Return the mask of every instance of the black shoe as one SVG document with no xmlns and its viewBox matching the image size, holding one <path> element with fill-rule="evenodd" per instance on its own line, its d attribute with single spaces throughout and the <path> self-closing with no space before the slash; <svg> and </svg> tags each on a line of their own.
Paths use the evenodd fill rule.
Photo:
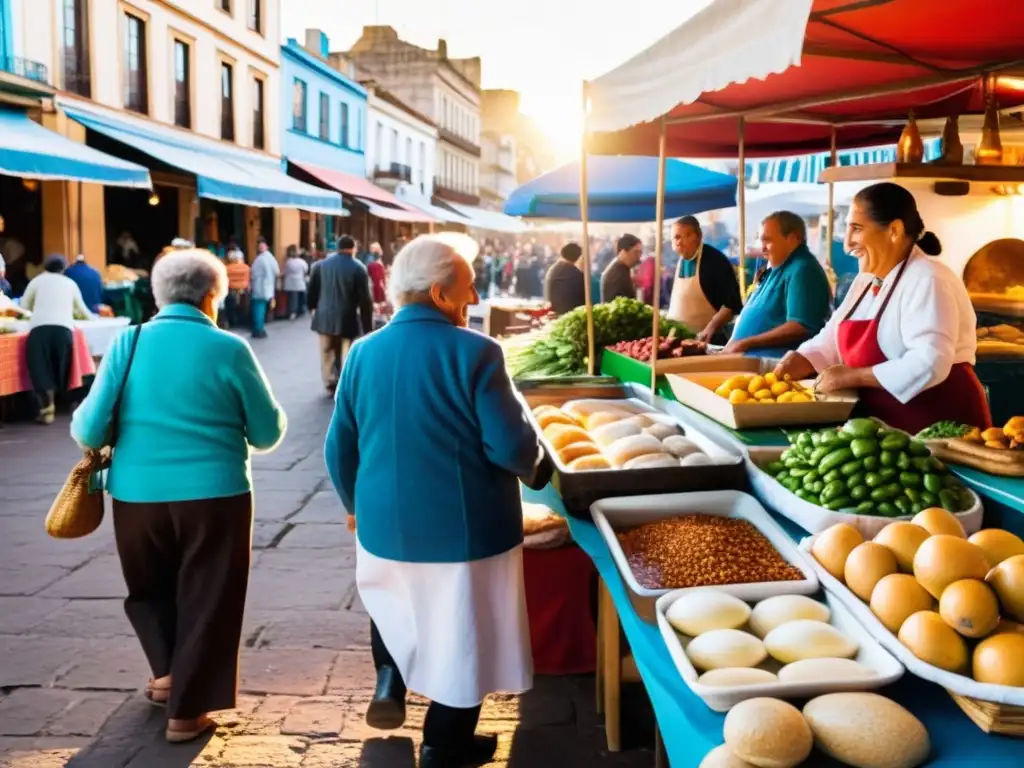
<svg viewBox="0 0 1024 768">
<path fill-rule="evenodd" d="M 419 768 L 477 768 L 492 761 L 497 749 L 497 735 L 474 735 L 471 744 L 462 748 L 441 747 L 422 744 L 420 751 Z"/>
<path fill-rule="evenodd" d="M 377 683 L 373 699 L 369 706 L 364 720 L 369 726 L 378 730 L 393 730 L 401 727 L 405 724 L 406 712 L 405 696 L 406 691 L 399 672 L 394 667 L 384 666 L 377 672 Z"/>
</svg>

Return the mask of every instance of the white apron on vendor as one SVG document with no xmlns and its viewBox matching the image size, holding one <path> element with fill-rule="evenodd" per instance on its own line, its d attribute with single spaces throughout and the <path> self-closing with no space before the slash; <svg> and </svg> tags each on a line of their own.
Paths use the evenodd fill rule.
<svg viewBox="0 0 1024 768">
<path fill-rule="evenodd" d="M 668 313 L 669 319 L 680 322 L 697 335 L 705 330 L 722 307 L 728 307 L 736 316 L 742 309 L 737 277 L 726 256 L 716 249 L 701 242 L 692 258 L 680 258 L 678 270 L 673 283 Z M 720 326 L 707 342 L 715 344 L 725 344 L 728 338 L 724 328 Z"/>
</svg>

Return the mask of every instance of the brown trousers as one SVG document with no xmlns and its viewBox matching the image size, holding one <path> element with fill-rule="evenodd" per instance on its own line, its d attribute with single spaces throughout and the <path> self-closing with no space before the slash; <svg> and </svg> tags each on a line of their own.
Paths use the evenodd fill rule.
<svg viewBox="0 0 1024 768">
<path fill-rule="evenodd" d="M 353 340 L 339 336 L 319 334 L 321 370 L 322 382 L 325 388 L 332 390 L 338 383 L 343 365 Z"/>
<path fill-rule="evenodd" d="M 113 507 L 116 544 L 128 592 L 124 608 L 156 678 L 173 675 L 168 717 L 175 719 L 191 719 L 207 712 L 235 708 L 238 682 L 238 658 L 249 573 L 253 512 L 252 495 L 248 493 L 234 497 L 170 503 L 128 503 L 114 500 Z"/>
</svg>

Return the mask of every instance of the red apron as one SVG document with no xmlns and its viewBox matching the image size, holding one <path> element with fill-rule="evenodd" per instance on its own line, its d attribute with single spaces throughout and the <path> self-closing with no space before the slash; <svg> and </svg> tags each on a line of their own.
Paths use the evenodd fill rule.
<svg viewBox="0 0 1024 768">
<path fill-rule="evenodd" d="M 905 404 L 901 403 L 887 391 L 878 387 L 864 388 L 859 391 L 860 400 L 870 416 L 877 417 L 890 426 L 914 434 L 941 420 L 949 420 L 985 429 L 992 425 L 990 410 L 984 390 L 971 364 L 956 362 L 945 380 L 923 391 Z M 845 319 L 840 322 L 837 331 L 838 351 L 844 365 L 853 368 L 869 368 L 888 361 L 878 343 L 878 329 L 880 320 L 907 266 L 909 259 L 901 264 L 894 282 L 872 320 L 849 320 L 872 286 L 867 286 Z"/>
</svg>

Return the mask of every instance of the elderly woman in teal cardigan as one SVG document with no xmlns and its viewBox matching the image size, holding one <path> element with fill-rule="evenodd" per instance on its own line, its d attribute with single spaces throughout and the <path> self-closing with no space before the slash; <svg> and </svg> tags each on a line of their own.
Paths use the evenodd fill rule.
<svg viewBox="0 0 1024 768">
<path fill-rule="evenodd" d="M 404 723 L 406 687 L 432 700 L 424 724 L 420 768 L 483 765 L 495 754 L 496 737 L 474 734 L 484 696 L 495 691 L 519 693 L 532 687 L 532 660 L 522 577 L 522 517 L 520 479 L 543 488 L 552 471 L 508 378 L 501 349 L 493 339 L 467 329 L 468 307 L 478 302 L 472 265 L 477 246 L 467 237 L 444 235 L 419 237 L 404 248 L 394 262 L 389 289 L 397 313 L 388 325 L 355 343 L 344 366 L 325 450 L 329 473 L 357 535 L 357 588 L 371 619 L 371 644 L 379 681 L 365 721 L 377 729 L 396 729 Z"/>
<path fill-rule="evenodd" d="M 116 409 L 120 417 L 116 447 L 106 486 L 112 498 L 116 544 L 128 592 L 124 607 L 154 674 L 145 692 L 151 702 L 167 706 L 167 739 L 172 742 L 192 740 L 215 725 L 207 713 L 235 707 L 239 646 L 249 571 L 253 509 L 250 452 L 273 449 L 285 434 L 286 418 L 247 342 L 216 327 L 216 310 L 228 289 L 225 266 L 206 250 L 184 250 L 166 254 L 152 269 L 152 288 L 160 311 L 150 322 L 120 334 L 104 357 L 89 395 L 74 414 L 70 433 L 87 450 L 104 446 Z"/>
</svg>

